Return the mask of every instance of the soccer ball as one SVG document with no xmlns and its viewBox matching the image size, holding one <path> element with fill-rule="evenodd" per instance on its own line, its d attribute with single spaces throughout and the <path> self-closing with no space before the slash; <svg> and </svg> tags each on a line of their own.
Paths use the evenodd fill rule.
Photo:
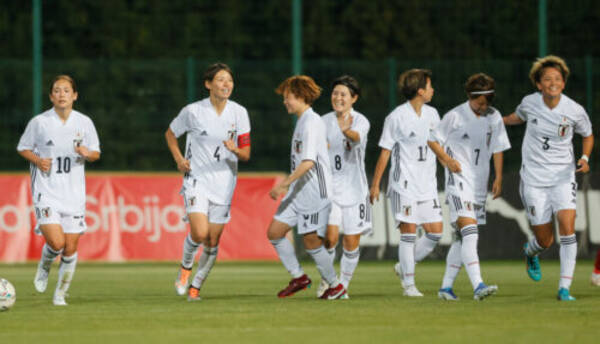
<svg viewBox="0 0 600 344">
<path fill-rule="evenodd" d="M 0 278 L 0 311 L 5 311 L 10 309 L 14 304 L 16 300 L 16 292 L 14 287 L 7 279 Z"/>
</svg>

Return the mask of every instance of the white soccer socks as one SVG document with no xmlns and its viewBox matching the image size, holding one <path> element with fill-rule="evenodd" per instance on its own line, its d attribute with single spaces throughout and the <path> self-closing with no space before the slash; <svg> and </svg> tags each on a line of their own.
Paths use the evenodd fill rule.
<svg viewBox="0 0 600 344">
<path fill-rule="evenodd" d="M 182 264 L 181 262 L 182 267 L 189 270 L 193 267 L 194 258 L 201 244 L 196 242 L 192 240 L 191 234 L 188 234 L 184 240 L 183 251 Z"/>
<path fill-rule="evenodd" d="M 446 267 L 441 288 L 443 289 L 448 288 L 452 288 L 455 280 L 457 276 L 460 271 L 462 265 L 461 248 L 461 240 L 454 240 L 451 245 L 447 254 L 446 261 Z"/>
<path fill-rule="evenodd" d="M 54 305 L 61 306 L 67 305 L 65 301 L 66 294 L 69 288 L 75 272 L 77 261 L 77 253 L 70 256 L 62 256 L 60 265 L 59 269 L 58 280 L 54 295 L 53 300 Z"/>
<path fill-rule="evenodd" d="M 478 229 L 476 224 L 472 224 L 463 227 L 460 230 L 462 238 L 461 253 L 461 258 L 473 287 L 474 291 L 482 281 L 477 249 L 478 235 Z"/>
<path fill-rule="evenodd" d="M 37 291 L 41 293 L 45 292 L 46 288 L 47 288 L 48 278 L 51 266 L 55 258 L 62 253 L 62 250 L 56 251 L 51 248 L 48 244 L 44 244 L 42 249 L 41 256 L 34 279 L 34 286 Z"/>
<path fill-rule="evenodd" d="M 426 258 L 434 249 L 443 235 L 440 233 L 429 233 L 425 232 L 425 234 L 420 237 L 416 242 L 415 247 L 415 262 L 419 262 Z"/>
<path fill-rule="evenodd" d="M 525 254 L 530 257 L 534 257 L 546 249 L 542 247 L 541 247 L 537 241 L 537 240 L 534 236 L 528 243 L 525 250 Z"/>
<path fill-rule="evenodd" d="M 304 273 L 300 265 L 296 256 L 294 248 L 290 241 L 283 237 L 283 238 L 271 240 L 270 241 L 274 247 L 282 263 L 288 272 L 295 278 L 301 277 Z"/>
<path fill-rule="evenodd" d="M 202 253 L 198 263 L 198 269 L 191 284 L 193 288 L 200 289 L 203 283 L 206 279 L 212 268 L 214 266 L 218 251 L 218 246 L 213 247 L 204 247 L 203 253 Z"/>
<path fill-rule="evenodd" d="M 560 246 L 559 250 L 560 262 L 560 273 L 559 288 L 569 289 L 572 282 L 575 267 L 576 263 L 577 249 L 577 243 L 575 234 L 567 236 L 560 236 Z"/>
<path fill-rule="evenodd" d="M 415 285 L 415 252 L 414 250 L 416 238 L 416 234 L 412 233 L 401 233 L 400 244 L 399 242 L 398 251 L 399 261 L 402 271 L 402 276 L 403 286 L 406 287 L 413 285 Z"/>
<path fill-rule="evenodd" d="M 331 262 L 330 256 L 324 246 L 321 246 L 315 249 L 308 249 L 306 250 L 312 257 L 316 264 L 316 266 L 322 277 L 331 287 L 335 287 L 340 283 L 337 277 L 332 263 Z"/>
<path fill-rule="evenodd" d="M 348 289 L 349 284 L 353 276 L 355 270 L 359 261 L 360 254 L 360 250 L 358 247 L 354 250 L 350 251 L 343 249 L 343 254 L 340 263 L 340 283 L 342 283 L 345 289 Z"/>
<path fill-rule="evenodd" d="M 333 248 L 327 248 L 326 250 L 330 257 L 331 264 L 334 264 L 336 253 L 336 246 L 332 247 Z"/>
</svg>

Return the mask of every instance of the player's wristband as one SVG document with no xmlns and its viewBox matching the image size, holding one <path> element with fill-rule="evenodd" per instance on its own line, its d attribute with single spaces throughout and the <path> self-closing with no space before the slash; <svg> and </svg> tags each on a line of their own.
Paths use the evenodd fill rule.
<svg viewBox="0 0 600 344">
<path fill-rule="evenodd" d="M 582 155 L 580 159 L 581 161 L 581 159 L 587 161 L 585 162 L 589 162 L 589 157 L 587 155 L 583 154 Z"/>
</svg>

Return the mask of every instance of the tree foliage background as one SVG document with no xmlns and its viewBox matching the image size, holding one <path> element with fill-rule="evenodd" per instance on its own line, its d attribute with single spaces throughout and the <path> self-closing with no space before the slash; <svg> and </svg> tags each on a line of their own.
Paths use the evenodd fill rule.
<svg viewBox="0 0 600 344">
<path fill-rule="evenodd" d="M 45 95 L 53 76 L 60 73 L 72 74 L 81 92 L 75 108 L 93 118 L 100 135 L 104 155 L 95 168 L 106 170 L 150 170 L 169 171 L 175 168 L 162 137 L 170 121 L 191 98 L 200 99 L 206 96 L 201 77 L 205 65 L 223 60 L 234 68 L 236 85 L 232 99 L 248 108 L 252 122 L 253 156 L 250 162 L 239 167 L 247 171 L 288 170 L 289 139 L 294 123 L 273 91 L 280 81 L 291 74 L 291 0 L 225 0 L 221 1 L 161 0 L 134 0 L 112 1 L 90 0 L 43 0 L 43 78 Z M 372 121 L 367 159 L 367 170 L 372 170 L 378 151 L 377 144 L 384 118 L 390 110 L 404 100 L 395 93 L 394 83 L 401 70 L 416 67 L 433 70 L 436 94 L 431 104 L 442 114 L 465 100 L 462 85 L 469 75 L 481 71 L 491 75 L 498 81 L 496 106 L 504 115 L 512 112 L 523 96 L 534 91 L 526 76 L 538 50 L 538 1 L 446 1 L 438 0 L 372 1 L 304 0 L 303 5 L 303 72 L 312 76 L 325 90 L 314 106 L 318 113 L 330 112 L 329 85 L 340 74 L 352 74 L 362 83 L 363 95 L 355 107 Z M 25 170 L 26 164 L 15 152 L 16 143 L 32 115 L 32 15 L 31 1 L 3 1 L 0 5 L 0 74 L 5 85 L 0 91 L 0 162 L 2 170 Z M 592 109 L 600 109 L 600 46 L 596 43 L 600 30 L 600 2 L 591 0 L 571 1 L 548 0 L 548 52 L 565 57 L 573 72 L 565 92 L 586 107 L 589 101 L 586 91 L 591 77 L 593 89 L 590 113 L 597 136 L 600 122 Z M 508 169 L 516 169 L 520 161 L 520 144 L 524 128 L 511 128 L 509 132 L 514 149 L 506 155 Z M 44 110 L 52 105 L 44 95 Z"/>
</svg>

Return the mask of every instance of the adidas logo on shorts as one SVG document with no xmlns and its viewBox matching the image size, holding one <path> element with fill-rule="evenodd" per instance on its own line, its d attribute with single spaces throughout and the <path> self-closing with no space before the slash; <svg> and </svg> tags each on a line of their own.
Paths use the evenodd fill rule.
<svg viewBox="0 0 600 344">
<path fill-rule="evenodd" d="M 49 140 L 46 144 L 46 146 L 54 146 L 54 144 L 52 140 Z"/>
<path fill-rule="evenodd" d="M 412 138 L 416 136 L 417 135 L 413 132 L 411 132 L 409 136 L 409 138 Z"/>
<path fill-rule="evenodd" d="M 466 132 L 462 137 L 462 139 L 469 139 L 469 136 Z"/>
</svg>

